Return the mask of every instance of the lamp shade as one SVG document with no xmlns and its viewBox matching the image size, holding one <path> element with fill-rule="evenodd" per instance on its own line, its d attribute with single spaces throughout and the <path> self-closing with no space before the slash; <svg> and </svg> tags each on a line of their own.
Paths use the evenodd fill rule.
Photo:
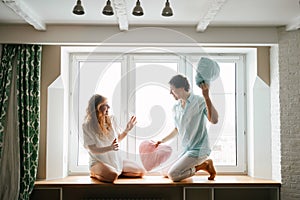
<svg viewBox="0 0 300 200">
<path fill-rule="evenodd" d="M 136 5 L 133 10 L 132 14 L 136 16 L 142 16 L 144 13 L 142 7 L 140 6 L 140 2 L 141 1 L 137 0 Z"/>
<path fill-rule="evenodd" d="M 107 0 L 107 2 L 104 8 L 103 9 L 102 13 L 105 15 L 109 15 L 109 16 L 114 14 L 113 9 L 111 5 L 111 4 L 110 0 Z"/>
<path fill-rule="evenodd" d="M 73 13 L 77 15 L 83 15 L 85 13 L 84 10 L 83 6 L 81 4 L 81 0 L 77 0 L 77 4 L 75 5 L 73 9 Z"/>
<path fill-rule="evenodd" d="M 162 13 L 162 16 L 172 16 L 173 14 L 173 12 L 171 8 L 168 0 L 167 1 L 165 4 L 165 8 L 164 6 Z"/>
</svg>

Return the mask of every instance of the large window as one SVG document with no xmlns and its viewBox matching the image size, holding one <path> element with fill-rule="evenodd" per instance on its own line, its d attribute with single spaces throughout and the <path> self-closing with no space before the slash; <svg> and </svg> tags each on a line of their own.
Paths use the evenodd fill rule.
<svg viewBox="0 0 300 200">
<path fill-rule="evenodd" d="M 170 94 L 168 82 L 171 77 L 178 73 L 185 74 L 189 79 L 194 93 L 201 96 L 201 89 L 194 84 L 195 69 L 200 58 L 204 55 L 198 54 L 190 54 L 178 55 L 167 53 L 128 53 L 123 55 L 98 53 L 88 54 L 80 53 L 72 55 L 73 61 L 70 70 L 70 85 L 72 92 L 70 96 L 71 108 L 71 133 L 69 143 L 69 173 L 88 173 L 88 155 L 82 144 L 82 131 L 81 126 L 83 122 L 88 101 L 91 96 L 96 93 L 106 96 L 111 107 L 110 114 L 114 115 L 119 123 L 121 130 L 125 128 L 126 123 L 131 115 L 136 115 L 138 120 L 136 127 L 131 131 L 125 141 L 121 143 L 121 150 L 127 158 L 140 162 L 138 151 L 140 143 L 144 140 L 159 140 L 169 133 L 174 128 L 171 108 L 176 102 Z M 221 54 L 205 55 L 215 60 L 220 64 L 220 77 L 210 84 L 210 94 L 220 116 L 218 125 L 207 125 L 211 145 L 213 150 L 211 156 L 219 173 L 244 173 L 246 167 L 244 153 L 245 146 L 244 139 L 244 93 L 244 55 Z M 175 138 L 170 144 L 174 151 L 168 162 L 175 158 L 178 152 L 178 142 Z"/>
</svg>

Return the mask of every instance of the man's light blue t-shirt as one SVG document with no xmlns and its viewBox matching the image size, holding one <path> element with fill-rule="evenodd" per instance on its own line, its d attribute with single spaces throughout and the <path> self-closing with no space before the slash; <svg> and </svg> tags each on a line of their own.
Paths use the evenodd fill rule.
<svg viewBox="0 0 300 200">
<path fill-rule="evenodd" d="M 211 152 L 206 126 L 207 116 L 207 112 L 206 107 L 205 100 L 201 97 L 190 92 L 190 95 L 186 102 L 185 108 L 182 108 L 180 100 L 173 108 L 173 113 L 176 127 L 178 131 L 180 139 L 182 143 L 183 150 L 183 154 L 188 152 L 188 156 L 192 157 L 209 156 Z"/>
</svg>

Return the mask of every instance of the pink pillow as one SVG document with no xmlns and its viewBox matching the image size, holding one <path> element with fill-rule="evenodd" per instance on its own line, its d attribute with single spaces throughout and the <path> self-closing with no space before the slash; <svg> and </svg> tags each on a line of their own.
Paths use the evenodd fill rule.
<svg viewBox="0 0 300 200">
<path fill-rule="evenodd" d="M 169 158 L 172 152 L 172 148 L 170 146 L 163 144 L 159 144 L 156 148 L 155 145 L 156 144 L 154 141 L 150 141 L 146 140 L 141 143 L 139 147 L 140 157 L 143 165 L 147 171 L 149 171 L 163 163 Z"/>
</svg>

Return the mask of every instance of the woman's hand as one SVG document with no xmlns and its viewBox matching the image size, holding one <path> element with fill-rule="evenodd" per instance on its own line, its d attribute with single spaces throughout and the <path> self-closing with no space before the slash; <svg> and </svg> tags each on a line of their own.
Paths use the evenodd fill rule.
<svg viewBox="0 0 300 200">
<path fill-rule="evenodd" d="M 124 132 L 128 133 L 135 125 L 137 123 L 136 118 L 136 116 L 132 116 L 128 123 L 127 124 L 126 128 Z"/>
<path fill-rule="evenodd" d="M 130 130 L 134 127 L 137 122 L 136 121 L 136 117 L 134 116 L 133 115 L 127 124 L 126 129 L 123 131 L 124 132 L 118 135 L 118 140 L 119 142 L 123 140 L 127 135 Z"/>
<path fill-rule="evenodd" d="M 119 145 L 116 138 L 115 138 L 112 143 L 110 147 L 111 147 L 111 150 L 118 151 L 119 149 Z"/>
</svg>

